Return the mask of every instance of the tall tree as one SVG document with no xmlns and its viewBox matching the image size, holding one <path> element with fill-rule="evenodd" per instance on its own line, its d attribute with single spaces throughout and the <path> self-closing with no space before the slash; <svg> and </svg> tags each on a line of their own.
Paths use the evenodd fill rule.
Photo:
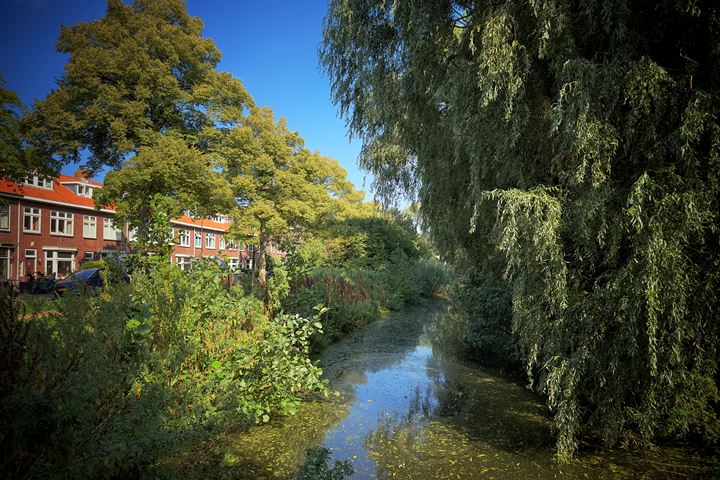
<svg viewBox="0 0 720 480">
<path fill-rule="evenodd" d="M 64 74 L 59 80 L 57 88 L 35 106 L 23 124 L 30 143 L 41 146 L 64 161 L 80 161 L 83 152 L 88 151 L 87 167 L 94 170 L 104 165 L 118 167 L 141 147 L 155 144 L 158 136 L 170 131 L 193 135 L 215 120 L 210 114 L 218 103 L 230 108 L 229 102 L 240 108 L 253 101 L 239 82 L 214 70 L 220 59 L 220 53 L 211 39 L 201 37 L 204 22 L 187 14 L 185 0 L 135 0 L 131 5 L 119 0 L 108 0 L 106 15 L 100 20 L 63 27 L 57 45 L 58 51 L 69 55 Z"/>
<path fill-rule="evenodd" d="M 522 349 L 534 387 L 547 395 L 559 432 L 558 451 L 565 455 L 575 451 L 582 424 L 597 427 L 609 445 L 622 440 L 645 444 L 658 437 L 693 433 L 715 442 L 719 437 L 718 394 L 720 251 L 717 226 L 720 217 L 720 7 L 711 0 L 666 2 L 615 0 L 505 1 L 411 1 L 331 0 L 325 24 L 321 59 L 332 81 L 332 92 L 352 133 L 363 140 L 361 162 L 376 174 L 380 194 L 391 195 L 398 188 L 416 190 L 431 233 L 448 258 L 459 254 L 470 259 L 476 270 L 506 275 L 513 290 L 512 330 Z M 500 253 L 506 265 L 494 262 Z"/>
<path fill-rule="evenodd" d="M 252 233 L 259 247 L 258 278 L 261 287 L 265 285 L 265 252 L 270 241 L 278 242 L 295 238 L 325 215 L 332 207 L 333 196 L 349 195 L 352 190 L 345 176 L 345 171 L 333 160 L 307 150 L 298 133 L 289 131 L 284 120 L 276 122 L 272 111 L 266 108 L 252 108 L 250 113 L 228 128 L 211 129 L 208 133 L 212 152 L 221 158 L 225 175 L 233 190 L 236 201 L 233 228 L 237 236 L 247 236 Z"/>
</svg>

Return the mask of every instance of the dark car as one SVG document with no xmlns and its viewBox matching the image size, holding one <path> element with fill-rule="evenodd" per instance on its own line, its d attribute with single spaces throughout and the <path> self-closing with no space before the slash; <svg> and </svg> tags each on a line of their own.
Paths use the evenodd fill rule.
<svg viewBox="0 0 720 480">
<path fill-rule="evenodd" d="M 55 291 L 61 295 L 70 292 L 77 294 L 85 288 L 103 288 L 103 281 L 101 273 L 104 269 L 100 267 L 77 271 L 63 280 L 56 283 Z"/>
</svg>

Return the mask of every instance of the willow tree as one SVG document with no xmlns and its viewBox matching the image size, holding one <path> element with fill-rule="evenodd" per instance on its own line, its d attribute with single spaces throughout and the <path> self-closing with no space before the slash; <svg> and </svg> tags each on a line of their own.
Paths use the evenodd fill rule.
<svg viewBox="0 0 720 480">
<path fill-rule="evenodd" d="M 521 348 L 532 385 L 547 396 L 558 430 L 558 451 L 565 456 L 575 451 L 582 424 L 597 429 L 608 444 L 633 441 L 644 445 L 662 436 L 698 435 L 715 443 L 720 436 L 718 413 L 719 274 L 718 215 L 720 208 L 720 7 L 713 1 L 658 2 L 617 0 L 543 1 L 411 1 L 331 0 L 325 24 L 321 60 L 332 80 L 332 91 L 352 134 L 364 141 L 360 161 L 376 174 L 380 195 L 390 196 L 403 189 L 417 193 L 430 231 L 449 259 L 459 254 L 470 259 L 476 270 L 494 270 L 497 257 L 504 258 L 501 269 L 513 291 L 511 329 Z"/>
</svg>

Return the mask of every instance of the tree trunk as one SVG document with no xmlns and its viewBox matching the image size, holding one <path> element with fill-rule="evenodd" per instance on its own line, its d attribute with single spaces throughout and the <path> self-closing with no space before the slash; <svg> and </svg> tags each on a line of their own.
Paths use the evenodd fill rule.
<svg viewBox="0 0 720 480">
<path fill-rule="evenodd" d="M 266 268 L 265 253 L 266 241 L 264 236 L 261 232 L 259 240 L 258 251 L 259 256 L 257 264 L 258 264 L 258 283 L 261 288 L 264 289 L 266 288 Z"/>
</svg>

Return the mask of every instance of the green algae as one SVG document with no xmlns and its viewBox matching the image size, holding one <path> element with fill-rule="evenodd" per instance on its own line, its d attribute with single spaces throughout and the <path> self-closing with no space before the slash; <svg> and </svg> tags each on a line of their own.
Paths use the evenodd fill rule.
<svg viewBox="0 0 720 480">
<path fill-rule="evenodd" d="M 457 344 L 447 323 L 454 320 L 445 303 L 435 302 L 398 312 L 368 326 L 365 330 L 326 349 L 321 358 L 325 376 L 342 396 L 304 402 L 297 414 L 217 439 L 215 461 L 223 473 L 212 477 L 248 479 L 293 479 L 308 447 L 321 444 L 330 450 L 334 458 L 351 460 L 355 473 L 353 479 L 522 479 L 589 478 L 593 479 L 666 478 L 710 478 L 720 475 L 717 456 L 677 447 L 642 454 L 585 446 L 574 461 L 564 464 L 556 460 L 550 414 L 540 398 L 524 387 L 457 357 Z"/>
</svg>

